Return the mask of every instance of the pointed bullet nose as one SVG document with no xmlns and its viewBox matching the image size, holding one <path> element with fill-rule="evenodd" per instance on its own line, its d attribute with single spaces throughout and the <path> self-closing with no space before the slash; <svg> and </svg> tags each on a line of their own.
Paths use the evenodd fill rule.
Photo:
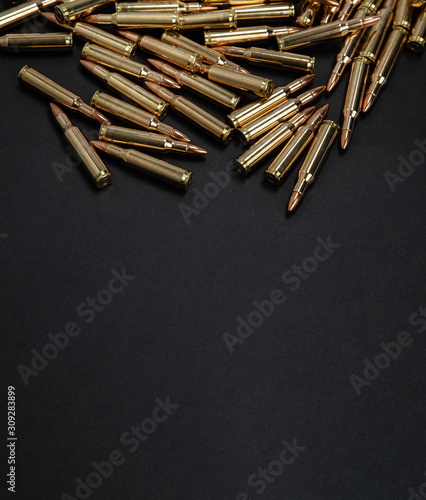
<svg viewBox="0 0 426 500">
<path fill-rule="evenodd" d="M 90 141 L 90 144 L 94 147 L 102 151 L 106 152 L 108 147 L 109 146 L 105 143 L 100 141 Z"/>
<path fill-rule="evenodd" d="M 175 139 L 180 140 L 186 142 L 190 142 L 190 138 L 182 132 L 177 129 L 173 128 L 171 133 L 171 137 Z"/>
<path fill-rule="evenodd" d="M 90 15 L 84 18 L 85 23 L 86 22 L 89 23 L 97 23 L 97 17 L 99 16 L 95 15 Z"/>
<path fill-rule="evenodd" d="M 203 155 L 207 154 L 207 150 L 199 146 L 193 144 L 189 144 L 187 149 L 188 153 L 189 153 L 197 155 Z"/>
<path fill-rule="evenodd" d="M 370 15 L 372 16 L 367 16 L 362 18 L 363 24 L 365 27 L 371 26 L 377 23 L 381 18 L 381 16 L 375 15 Z"/>
<path fill-rule="evenodd" d="M 51 101 L 50 106 L 51 110 L 53 114 L 55 117 L 62 113 L 63 112 L 61 108 L 54 103 L 52 102 Z"/>
<path fill-rule="evenodd" d="M 145 84 L 152 92 L 157 93 L 161 91 L 161 85 L 158 84 L 153 82 L 147 81 L 145 79 Z"/>
<path fill-rule="evenodd" d="M 230 51 L 229 47 L 223 46 L 224 47 L 218 46 L 214 47 L 213 50 L 222 54 L 228 54 Z"/>
<path fill-rule="evenodd" d="M 93 113 L 92 118 L 102 124 L 111 125 L 111 122 L 103 115 L 98 111 L 96 109 Z"/>
<path fill-rule="evenodd" d="M 310 75 L 306 75 L 299 78 L 300 81 L 303 85 L 304 86 L 308 85 L 314 79 L 316 75 L 314 74 L 308 74 Z"/>
<path fill-rule="evenodd" d="M 327 85 L 327 91 L 330 92 L 337 84 L 340 78 L 340 75 L 334 72 L 333 71 L 330 75 Z"/>
<path fill-rule="evenodd" d="M 374 102 L 376 97 L 375 95 L 370 93 L 366 93 L 364 98 L 362 111 L 365 112 L 367 112 L 372 106 Z"/>
<path fill-rule="evenodd" d="M 86 69 L 91 72 L 92 72 L 96 65 L 96 64 L 90 61 L 84 60 L 81 59 L 80 62 L 81 65 Z"/>
<path fill-rule="evenodd" d="M 124 37 L 125 39 L 130 32 L 127 30 L 116 30 L 116 32 L 118 35 Z"/>
<path fill-rule="evenodd" d="M 181 87 L 179 84 L 170 78 L 166 76 L 163 76 L 162 81 L 162 85 L 172 88 L 180 89 Z"/>
<path fill-rule="evenodd" d="M 312 116 L 315 111 L 316 107 L 314 106 L 313 106 L 305 109 L 300 112 L 306 119 L 307 120 Z"/>
<path fill-rule="evenodd" d="M 57 24 L 56 18 L 55 14 L 54 14 L 50 12 L 41 12 L 40 14 L 47 19 L 52 22 L 56 24 Z"/>
<path fill-rule="evenodd" d="M 161 71 L 163 70 L 164 66 L 165 63 L 164 63 L 161 61 L 153 59 L 148 58 L 147 60 L 149 64 L 150 64 L 157 69 L 158 69 Z"/>
<path fill-rule="evenodd" d="M 301 201 L 302 197 L 301 193 L 294 191 L 291 195 L 289 200 L 288 207 L 288 211 L 291 212 L 294 210 L 299 203 Z"/>
<path fill-rule="evenodd" d="M 352 132 L 352 131 L 347 129 L 343 129 L 341 135 L 341 145 L 342 149 L 346 149 L 348 146 L 351 138 Z"/>
</svg>

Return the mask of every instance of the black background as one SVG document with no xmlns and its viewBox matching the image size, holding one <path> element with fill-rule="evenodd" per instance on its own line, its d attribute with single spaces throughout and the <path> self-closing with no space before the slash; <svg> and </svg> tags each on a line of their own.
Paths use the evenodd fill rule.
<svg viewBox="0 0 426 500">
<path fill-rule="evenodd" d="M 226 169 L 243 149 L 237 138 L 225 147 L 170 111 L 165 121 L 188 134 L 193 142 L 210 151 L 203 159 L 171 154 L 162 158 L 194 171 L 194 182 L 187 194 L 132 171 L 111 158 L 104 158 L 114 176 L 112 187 L 97 191 L 80 166 L 62 174 L 61 183 L 52 164 L 66 164 L 66 143 L 50 113 L 47 100 L 18 83 L 16 76 L 26 63 L 89 100 L 98 88 L 113 94 L 78 65 L 82 41 L 77 40 L 72 53 L 1 53 L 1 177 L 0 256 L 2 260 L 2 408 L 6 407 L 6 386 L 15 385 L 17 401 L 17 499 L 61 499 L 64 492 L 75 497 L 76 478 L 85 480 L 94 470 L 91 463 L 105 461 L 113 450 L 120 450 L 126 461 L 89 496 L 94 499 L 235 499 L 244 491 L 250 499 L 405 499 L 425 481 L 425 336 L 409 323 L 409 316 L 426 304 L 424 293 L 424 237 L 425 161 L 391 191 L 384 172 L 398 174 L 399 158 L 419 149 L 414 140 L 426 141 L 425 57 L 404 51 L 395 72 L 370 113 L 359 120 L 349 149 L 343 154 L 336 144 L 316 183 L 291 217 L 285 212 L 297 174 L 297 167 L 279 189 L 262 180 L 263 165 L 245 179 L 233 174 L 227 186 L 186 224 L 179 205 L 193 206 L 194 195 L 212 181 L 210 174 Z M 414 342 L 358 396 L 348 378 L 353 374 L 362 376 L 365 358 L 372 361 L 382 350 L 379 343 L 395 341 L 400 331 L 410 332 Z M 226 332 L 236 335 L 237 317 L 247 320 L 255 301 L 267 300 L 274 289 L 281 289 L 287 298 L 231 355 L 222 336 Z M 40 352 L 49 340 L 46 334 L 59 332 L 73 320 L 82 329 L 44 370 L 24 383 L 16 367 L 31 365 L 32 348 Z M 152 415 L 157 399 L 167 400 L 180 406 L 133 454 L 120 441 L 121 435 Z M 114 269 L 136 277 L 89 325 L 75 312 L 78 305 L 108 286 Z M 305 449 L 259 496 L 247 483 L 249 476 L 278 458 L 285 441 L 295 440 Z M 340 246 L 294 291 L 280 279 L 282 274 L 314 254 L 318 238 L 328 238 Z M 325 85 L 340 43 L 333 41 L 302 52 L 317 56 L 315 85 Z M 321 97 L 316 105 L 331 103 L 329 118 L 340 122 L 348 72 L 334 92 Z M 272 76 L 277 86 L 296 78 L 299 74 L 246 65 L 254 73 Z M 2 498 L 13 497 L 6 485 L 6 418 L 2 417 Z M 39 19 L 15 28 L 14 32 L 60 31 Z M 70 112 L 72 121 L 95 139 L 96 123 Z M 193 100 L 224 118 L 226 112 L 195 96 Z"/>
</svg>

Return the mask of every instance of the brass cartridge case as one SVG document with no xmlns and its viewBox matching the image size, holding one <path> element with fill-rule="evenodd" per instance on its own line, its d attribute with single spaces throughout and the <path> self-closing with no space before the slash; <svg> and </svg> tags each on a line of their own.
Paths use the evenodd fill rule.
<svg viewBox="0 0 426 500">
<path fill-rule="evenodd" d="M 239 66 L 233 62 L 229 61 L 222 55 L 213 50 L 190 39 L 177 32 L 170 31 L 166 31 L 162 34 L 161 40 L 174 46 L 180 48 L 199 54 L 205 62 L 212 64 L 217 64 L 222 66 L 229 67 L 232 69 L 239 70 Z"/>
<path fill-rule="evenodd" d="M 87 22 L 94 22 L 97 24 L 111 24 L 120 27 L 133 28 L 137 29 L 146 28 L 179 28 L 181 21 L 181 13 L 174 11 L 175 12 L 161 11 L 147 11 L 145 12 L 119 12 L 112 14 L 101 14 L 87 18 Z"/>
<path fill-rule="evenodd" d="M 246 175 L 250 172 L 264 159 L 268 156 L 280 145 L 284 143 L 287 139 L 291 137 L 297 128 L 304 123 L 311 116 L 315 109 L 315 106 L 304 110 L 296 115 L 287 122 L 280 124 L 260 139 L 247 150 L 233 161 L 235 167 L 241 175 Z"/>
<path fill-rule="evenodd" d="M 116 53 L 94 44 L 86 43 L 82 50 L 81 56 L 84 58 L 99 64 L 109 67 L 138 78 L 143 78 L 162 83 L 161 75 L 151 70 L 145 65 L 136 61 L 131 60 Z"/>
<path fill-rule="evenodd" d="M 234 130 L 225 123 L 213 115 L 186 98 L 182 96 L 173 94 L 169 89 L 148 82 L 147 86 L 163 99 L 170 104 L 171 107 L 183 116 L 197 125 L 225 144 L 226 144 L 231 140 Z"/>
<path fill-rule="evenodd" d="M 168 11 L 191 12 L 198 12 L 205 8 L 200 2 L 189 2 L 153 0 L 139 0 L 141 1 L 125 2 L 116 3 L 116 12 L 145 11 Z"/>
<path fill-rule="evenodd" d="M 309 186 L 313 184 L 319 174 L 321 168 L 325 162 L 330 152 L 339 131 L 339 126 L 334 122 L 330 120 L 324 120 L 321 125 L 304 160 L 303 164 L 298 174 L 298 180 L 293 189 L 293 193 L 299 193 L 300 196 L 304 196 Z"/>
<path fill-rule="evenodd" d="M 85 16 L 93 12 L 98 9 L 103 7 L 114 1 L 112 0 L 73 0 L 71 1 L 62 3 L 62 4 L 55 7 L 54 11 L 57 21 L 62 24 L 75 20 L 84 15 Z"/>
<path fill-rule="evenodd" d="M 246 5 L 234 7 L 235 14 L 237 22 L 251 20 L 260 20 L 267 19 L 267 20 L 288 18 L 295 16 L 295 9 L 293 4 L 289 3 L 273 3 L 265 5 L 263 4 Z"/>
<path fill-rule="evenodd" d="M 316 16 L 321 6 L 322 5 L 318 2 L 310 0 L 305 0 L 302 6 L 299 14 L 295 21 L 295 25 L 305 28 L 311 27 L 313 24 Z"/>
<path fill-rule="evenodd" d="M 304 87 L 313 80 L 314 75 L 309 75 L 297 79 L 289 83 L 288 85 L 275 88 L 269 98 L 255 101 L 232 112 L 227 116 L 228 121 L 236 128 L 239 128 L 253 120 L 263 115 L 288 99 L 289 95 L 293 94 Z"/>
<path fill-rule="evenodd" d="M 18 80 L 47 98 L 60 104 L 68 108 L 78 111 L 88 117 L 102 123 L 111 123 L 106 118 L 95 109 L 85 103 L 80 97 L 38 71 L 26 65 L 20 71 L 18 75 Z"/>
<path fill-rule="evenodd" d="M 354 32 L 348 35 L 345 39 L 342 47 L 336 57 L 336 63 L 333 69 L 334 74 L 339 77 L 342 75 L 346 67 L 351 63 L 356 52 L 359 44 L 366 30 L 362 29 Z M 376 8 L 374 1 L 366 0 L 360 6 L 355 14 L 354 19 L 359 19 L 374 12 Z M 378 22 L 372 29 L 379 24 Z"/>
<path fill-rule="evenodd" d="M 195 29 L 226 28 L 236 28 L 237 22 L 235 12 L 232 8 L 227 10 L 219 10 L 212 12 L 194 13 L 181 15 L 181 21 L 179 25 L 179 29 Z"/>
<path fill-rule="evenodd" d="M 346 0 L 341 8 L 337 18 L 337 20 L 342 21 L 346 21 L 350 16 L 355 8 L 360 4 L 362 0 Z"/>
<path fill-rule="evenodd" d="M 107 49 L 117 53 L 125 57 L 132 59 L 136 52 L 137 47 L 135 43 L 112 34 L 95 26 L 81 22 L 77 22 L 73 28 L 73 33 L 89 41 Z"/>
<path fill-rule="evenodd" d="M 153 53 L 158 56 L 190 72 L 197 72 L 202 62 L 202 59 L 200 55 L 192 51 L 176 47 L 150 36 L 146 35 L 142 36 L 136 35 L 138 39 L 137 44 L 143 49 Z"/>
<path fill-rule="evenodd" d="M 391 32 L 382 51 L 381 51 L 376 65 L 371 76 L 371 82 L 366 92 L 365 98 L 371 100 L 368 94 L 372 95 L 375 100 L 380 90 L 387 82 L 393 69 L 396 65 L 400 55 L 408 37 L 408 33 L 406 29 L 401 27 L 395 27 Z M 365 112 L 368 108 L 364 100 L 363 111 Z"/>
<path fill-rule="evenodd" d="M 426 43 L 426 4 L 421 10 L 418 18 L 414 26 L 411 34 L 407 44 L 407 48 L 413 52 L 420 53 L 424 51 Z"/>
<path fill-rule="evenodd" d="M 13 26 L 17 25 L 34 16 L 39 14 L 41 9 L 54 5 L 59 0 L 37 0 L 33 1 L 25 2 L 22 4 L 17 5 L 9 9 L 0 12 L 0 31 L 2 31 Z"/>
<path fill-rule="evenodd" d="M 222 84 L 238 89 L 252 92 L 261 97 L 269 97 L 274 89 L 274 82 L 267 78 L 249 74 L 242 73 L 222 66 L 216 65 L 209 66 L 201 65 L 200 70 L 202 74 L 207 74 L 208 78 L 213 81 Z"/>
<path fill-rule="evenodd" d="M 342 37 L 350 33 L 372 25 L 381 19 L 377 16 L 368 16 L 357 19 L 353 19 L 343 22 L 337 21 L 303 30 L 299 32 L 277 37 L 278 46 L 280 50 L 289 50 L 317 43 L 319 43 L 332 38 Z"/>
<path fill-rule="evenodd" d="M 413 0 L 398 0 L 396 5 L 396 9 L 394 18 L 393 23 L 393 27 L 398 27 L 405 28 L 408 32 L 411 27 L 411 20 L 414 8 L 413 5 Z"/>
<path fill-rule="evenodd" d="M 168 109 L 168 104 L 164 101 L 128 79 L 117 73 L 110 72 L 103 67 L 86 61 L 82 61 L 82 65 L 87 69 L 95 76 L 104 81 L 108 87 L 125 96 L 142 108 L 158 117 L 159 119 L 163 119 L 167 113 Z"/>
<path fill-rule="evenodd" d="M 313 72 L 316 58 L 305 55 L 287 52 L 283 52 L 255 47 L 248 48 L 229 46 L 216 48 L 219 52 L 229 56 L 244 59 L 251 62 L 269 66 L 279 66 L 291 71 L 301 71 L 311 73 Z"/>
<path fill-rule="evenodd" d="M 72 49 L 73 43 L 73 38 L 72 34 L 66 33 L 30 33 L 26 34 L 8 34 L 0 38 L 0 49 L 17 52 L 35 50 L 33 51 L 44 50 L 67 50 Z"/>
<path fill-rule="evenodd" d="M 123 127 L 111 125 L 106 126 L 100 126 L 99 139 L 103 141 L 114 143 L 131 145 L 165 152 L 181 152 L 186 153 L 188 150 L 188 142 L 174 140 L 167 136 L 161 134 Z"/>
<path fill-rule="evenodd" d="M 370 28 L 367 39 L 362 48 L 359 55 L 366 58 L 371 62 L 375 62 L 387 32 L 391 24 L 393 16 L 393 5 L 395 4 L 395 0 L 389 0 L 391 1 L 386 1 L 384 7 L 380 9 L 378 14 L 381 18 L 379 22 Z"/>
<path fill-rule="evenodd" d="M 267 113 L 252 121 L 238 129 L 238 134 L 241 140 L 246 143 L 249 143 L 264 133 L 268 131 L 280 123 L 285 121 L 297 113 L 303 105 L 309 103 L 318 96 L 326 87 L 318 87 L 308 91 L 295 98 L 290 99 L 275 107 Z"/>
<path fill-rule="evenodd" d="M 179 70 L 165 63 L 149 60 L 150 63 L 169 76 L 173 77 L 179 84 L 184 86 L 206 98 L 222 105 L 223 106 L 233 109 L 237 106 L 240 100 L 240 97 L 216 84 L 198 75 Z"/>
<path fill-rule="evenodd" d="M 284 178 L 309 143 L 313 139 L 316 130 L 321 123 L 328 109 L 328 104 L 316 111 L 306 124 L 299 127 L 290 141 L 279 154 L 264 173 L 264 179 L 273 184 L 281 184 Z"/>
<path fill-rule="evenodd" d="M 209 6 L 242 6 L 260 4 L 267 4 L 275 2 L 282 2 L 282 0 L 207 0 L 203 3 Z"/>
<path fill-rule="evenodd" d="M 351 67 L 351 73 L 345 99 L 343 111 L 344 120 L 343 122 L 342 131 L 348 131 L 349 137 L 353 130 L 356 121 L 362 108 L 362 104 L 366 86 L 369 66 L 369 60 L 358 55 L 355 59 Z M 343 138 L 342 148 L 347 147 L 346 139 Z"/>
<path fill-rule="evenodd" d="M 205 44 L 210 46 L 225 45 L 230 45 L 244 43 L 253 43 L 262 41 L 266 41 L 270 38 L 281 35 L 285 35 L 302 31 L 302 28 L 288 26 L 280 27 L 256 26 L 250 27 L 238 28 L 230 31 L 222 30 L 214 31 L 216 30 L 205 31 L 204 34 Z"/>
<path fill-rule="evenodd" d="M 337 6 L 324 5 L 323 8 L 323 14 L 320 21 L 320 24 L 325 24 L 329 23 L 333 21 L 335 16 L 339 11 L 342 0 L 339 0 L 339 5 Z"/>
<path fill-rule="evenodd" d="M 103 188 L 111 184 L 112 179 L 112 175 L 94 150 L 78 127 L 74 126 L 65 114 L 59 107 L 52 103 L 51 108 L 57 122 L 63 131 L 64 137 L 73 150 L 76 155 L 81 161 L 85 169 L 94 183 L 99 188 Z"/>
<path fill-rule="evenodd" d="M 186 191 L 192 183 L 193 173 L 182 168 L 136 150 L 123 148 L 115 145 L 99 142 L 93 142 L 94 146 L 111 155 L 119 159 L 129 167 L 137 171 L 150 176 Z"/>
<path fill-rule="evenodd" d="M 98 91 L 92 96 L 91 105 L 95 107 L 127 121 L 129 121 L 142 127 L 148 130 L 157 130 L 159 121 L 154 115 L 116 98 L 100 91 Z"/>
</svg>

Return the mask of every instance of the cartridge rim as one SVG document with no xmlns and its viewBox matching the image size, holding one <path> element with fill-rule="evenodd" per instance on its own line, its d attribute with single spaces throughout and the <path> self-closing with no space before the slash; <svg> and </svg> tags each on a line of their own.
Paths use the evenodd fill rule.
<svg viewBox="0 0 426 500">
<path fill-rule="evenodd" d="M 228 15 L 228 22 L 230 23 L 230 27 L 232 28 L 236 28 L 237 24 L 237 18 L 235 10 L 231 9 L 230 8 Z"/>
<path fill-rule="evenodd" d="M 204 37 L 205 43 L 206 45 L 210 45 L 211 41 L 211 36 L 209 32 L 208 31 L 204 31 Z"/>
<path fill-rule="evenodd" d="M 99 139 L 103 141 L 106 141 L 105 134 L 106 131 L 105 130 L 106 124 L 102 124 L 100 127 L 99 132 Z"/>
<path fill-rule="evenodd" d="M 230 127 L 226 126 L 223 130 L 221 136 L 220 135 L 220 139 L 224 144 L 228 144 L 232 138 L 233 137 L 234 129 Z"/>
<path fill-rule="evenodd" d="M 181 182 L 183 187 L 185 191 L 187 191 L 191 185 L 193 180 L 193 172 L 187 171 L 183 173 Z"/>
<path fill-rule="evenodd" d="M 231 109 L 235 110 L 235 109 L 238 105 L 240 101 L 241 97 L 236 95 L 233 97 L 232 98 L 230 102 L 231 108 Z M 231 125 L 234 126 L 234 125 L 231 119 Z"/>
<path fill-rule="evenodd" d="M 59 23 L 62 24 L 66 23 L 68 15 L 69 15 L 69 11 L 66 5 L 67 4 L 62 4 L 56 7 L 55 6 L 54 13 L 56 18 Z"/>
<path fill-rule="evenodd" d="M 307 71 L 312 72 L 314 72 L 315 66 L 315 57 L 312 57 L 308 63 L 307 66 Z"/>
<path fill-rule="evenodd" d="M 412 37 L 407 43 L 407 48 L 411 51 L 415 53 L 422 53 L 425 49 L 425 45 L 426 41 L 424 37 L 418 36 L 414 37 Z"/>
<path fill-rule="evenodd" d="M 244 160 L 240 161 L 238 158 L 234 160 L 234 166 L 238 173 L 244 176 L 248 174 L 250 170 L 249 166 L 248 166 Z"/>
<path fill-rule="evenodd" d="M 267 98 L 269 98 L 274 88 L 274 84 L 273 80 L 267 79 L 265 79 L 260 89 L 260 91 L 261 95 Z"/>
<path fill-rule="evenodd" d="M 92 97 L 91 102 L 91 106 L 96 105 L 96 102 L 100 94 L 101 94 L 101 90 L 97 90 Z"/>
<path fill-rule="evenodd" d="M 137 49 L 137 45 L 138 44 L 129 42 L 129 43 L 127 46 L 125 52 L 124 50 L 124 55 L 130 59 L 133 59 L 136 54 Z"/>
<path fill-rule="evenodd" d="M 104 188 L 111 184 L 113 175 L 108 171 L 101 171 L 95 178 L 95 182 L 97 187 L 100 188 Z"/>
<path fill-rule="evenodd" d="M 168 112 L 169 106 L 167 102 L 163 102 L 158 104 L 155 114 L 157 115 L 160 120 L 164 119 Z"/>
<path fill-rule="evenodd" d="M 85 57 L 86 57 L 86 54 L 88 49 L 90 45 L 90 42 L 87 42 L 83 47 L 81 53 L 82 56 Z"/>
<path fill-rule="evenodd" d="M 265 180 L 272 184 L 277 185 L 281 184 L 280 183 L 280 179 L 279 176 L 276 175 L 276 173 L 265 171 L 263 175 Z"/>
<path fill-rule="evenodd" d="M 18 80 L 22 80 L 23 74 L 30 69 L 30 66 L 28 65 L 26 65 L 22 67 L 18 74 Z"/>
<path fill-rule="evenodd" d="M 340 130 L 340 126 L 335 122 L 332 120 L 323 120 L 320 126 L 321 128 L 325 128 L 323 127 L 326 126 L 329 128 L 333 128 L 338 131 Z"/>
</svg>

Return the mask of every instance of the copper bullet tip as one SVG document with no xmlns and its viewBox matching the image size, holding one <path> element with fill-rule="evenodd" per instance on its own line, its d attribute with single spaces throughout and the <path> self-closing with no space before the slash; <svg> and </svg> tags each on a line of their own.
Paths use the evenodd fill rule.
<svg viewBox="0 0 426 500">
<path fill-rule="evenodd" d="M 340 75 L 334 72 L 333 71 L 330 75 L 327 85 L 327 91 L 330 92 L 337 84 L 340 78 Z"/>
<path fill-rule="evenodd" d="M 144 81 L 145 85 L 153 92 L 157 94 L 157 93 L 162 91 L 161 85 L 158 84 L 150 81 Z"/>
<path fill-rule="evenodd" d="M 116 33 L 126 39 L 136 43 L 140 40 L 141 37 L 142 36 L 127 30 L 117 30 Z"/>
<path fill-rule="evenodd" d="M 322 116 L 322 118 L 324 118 L 328 111 L 330 106 L 331 105 L 327 103 L 318 109 L 318 114 Z"/>
<path fill-rule="evenodd" d="M 326 90 L 326 86 L 319 86 L 312 89 L 311 88 L 311 92 L 314 99 L 315 98 L 319 96 L 320 94 Z"/>
<path fill-rule="evenodd" d="M 170 78 L 166 76 L 162 76 L 161 83 L 163 85 L 167 87 L 179 89 L 182 87 L 176 82 Z"/>
<path fill-rule="evenodd" d="M 217 7 L 209 6 L 204 6 L 199 9 L 199 12 L 211 12 L 217 10 Z"/>
<path fill-rule="evenodd" d="M 374 94 L 370 93 L 366 93 L 364 98 L 362 111 L 365 112 L 367 112 L 372 106 L 376 98 L 376 97 Z"/>
<path fill-rule="evenodd" d="M 84 21 L 88 23 L 97 23 L 97 20 L 98 16 L 96 15 L 90 15 L 88 16 L 83 18 Z"/>
<path fill-rule="evenodd" d="M 50 21 L 55 23 L 57 25 L 56 18 L 55 14 L 48 12 L 40 12 L 41 15 Z"/>
<path fill-rule="evenodd" d="M 63 113 L 62 109 L 54 103 L 52 102 L 51 101 L 50 106 L 51 110 L 55 118 L 60 114 Z"/>
<path fill-rule="evenodd" d="M 342 149 L 346 149 L 348 146 L 351 138 L 352 132 L 352 131 L 347 129 L 343 129 L 341 135 L 341 145 Z"/>
<path fill-rule="evenodd" d="M 161 70 L 162 72 L 165 65 L 165 63 L 161 61 L 153 59 L 148 58 L 147 60 L 149 64 L 150 64 L 157 69 Z"/>
<path fill-rule="evenodd" d="M 374 15 L 369 15 L 371 16 L 366 16 L 362 18 L 362 23 L 364 27 L 367 27 L 373 25 L 379 21 L 380 21 L 381 17 L 382 16 Z"/>
<path fill-rule="evenodd" d="M 81 59 L 80 62 L 81 65 L 86 69 L 91 72 L 93 71 L 93 70 L 96 66 L 96 64 L 90 61 L 84 60 Z"/>
<path fill-rule="evenodd" d="M 174 128 L 173 127 L 170 135 L 172 138 L 186 142 L 190 142 L 190 138 L 182 132 L 177 129 Z"/>
<path fill-rule="evenodd" d="M 108 145 L 106 143 L 99 141 L 90 141 L 90 144 L 94 147 L 104 152 L 107 152 Z"/>
<path fill-rule="evenodd" d="M 230 48 L 226 46 L 216 46 L 212 49 L 219 53 L 224 54 L 228 54 L 230 52 Z"/>
<path fill-rule="evenodd" d="M 189 144 L 186 152 L 197 155 L 202 155 L 207 154 L 207 150 L 199 146 L 193 144 Z"/>
<path fill-rule="evenodd" d="M 316 107 L 314 106 L 306 108 L 300 112 L 301 115 L 307 118 L 305 119 L 307 120 L 312 116 L 316 109 Z"/>
<path fill-rule="evenodd" d="M 99 112 L 100 111 L 95 110 L 92 115 L 92 119 L 93 119 L 97 121 L 102 124 L 109 125 L 111 125 L 111 122 L 103 115 Z"/>
<path fill-rule="evenodd" d="M 300 192 L 294 191 L 291 195 L 289 200 L 288 207 L 288 211 L 291 212 L 294 210 L 301 200 L 303 196 L 302 195 Z"/>
<path fill-rule="evenodd" d="M 308 74 L 310 75 L 306 75 L 299 78 L 300 83 L 304 86 L 308 85 L 315 77 L 317 75 L 313 74 Z"/>
</svg>

